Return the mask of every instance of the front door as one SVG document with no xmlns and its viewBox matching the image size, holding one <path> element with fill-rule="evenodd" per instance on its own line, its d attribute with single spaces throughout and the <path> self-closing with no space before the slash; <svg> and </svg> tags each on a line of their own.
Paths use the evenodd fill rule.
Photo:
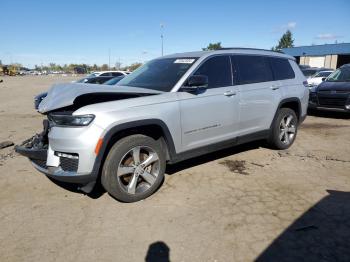
<svg viewBox="0 0 350 262">
<path fill-rule="evenodd" d="M 238 92 L 237 88 L 233 85 L 232 78 L 231 64 L 230 57 L 226 55 L 220 55 L 209 58 L 201 64 L 194 74 L 201 75 L 206 75 L 208 78 L 208 86 L 205 90 L 201 91 L 196 94 L 185 92 L 178 92 L 181 116 L 182 140 L 182 151 L 185 151 L 222 141 L 228 140 L 235 137 L 237 133 L 239 123 Z"/>
</svg>

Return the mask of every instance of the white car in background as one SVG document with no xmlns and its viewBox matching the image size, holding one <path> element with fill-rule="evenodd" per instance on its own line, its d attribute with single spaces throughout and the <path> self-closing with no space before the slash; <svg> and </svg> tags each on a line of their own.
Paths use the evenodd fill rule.
<svg viewBox="0 0 350 262">
<path fill-rule="evenodd" d="M 107 76 L 116 76 L 114 77 L 120 76 L 124 76 L 128 74 L 130 74 L 130 72 L 126 71 L 95 71 L 97 72 L 93 72 L 89 75 L 87 76 L 90 77 Z"/>
<path fill-rule="evenodd" d="M 307 79 L 308 85 L 310 88 L 314 86 L 317 86 L 326 78 L 332 73 L 335 71 L 333 70 L 323 70 L 314 74 L 314 75 Z"/>
</svg>

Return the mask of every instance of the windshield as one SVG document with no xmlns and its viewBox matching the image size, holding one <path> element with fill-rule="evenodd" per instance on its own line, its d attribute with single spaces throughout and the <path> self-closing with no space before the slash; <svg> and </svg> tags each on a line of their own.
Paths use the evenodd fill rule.
<svg viewBox="0 0 350 262">
<path fill-rule="evenodd" d="M 196 60 L 196 58 L 160 58 L 148 62 L 133 72 L 132 74 L 128 75 L 120 81 L 118 82 L 117 86 L 129 86 L 145 88 L 161 91 L 169 92 L 179 80 L 183 76 Z"/>
<path fill-rule="evenodd" d="M 350 80 L 350 67 L 343 67 L 338 69 L 330 75 L 329 76 L 326 81 L 335 82 L 349 82 Z"/>
<path fill-rule="evenodd" d="M 312 77 L 327 77 L 333 72 L 327 71 L 322 71 L 317 73 Z"/>
</svg>

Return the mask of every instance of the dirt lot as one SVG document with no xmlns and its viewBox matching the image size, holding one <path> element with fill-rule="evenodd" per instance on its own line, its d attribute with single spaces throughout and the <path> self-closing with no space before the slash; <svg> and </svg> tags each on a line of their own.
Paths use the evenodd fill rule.
<svg viewBox="0 0 350 262">
<path fill-rule="evenodd" d="M 350 261 L 350 116 L 324 113 L 308 117 L 299 132 L 295 144 L 288 151 L 275 151 L 265 148 L 263 143 L 254 143 L 212 154 L 169 167 L 164 184 L 156 194 L 146 200 L 131 204 L 124 204 L 116 201 L 99 189 L 90 197 L 57 185 L 33 169 L 28 160 L 15 154 L 12 147 L 0 150 L 0 261 L 145 261 L 197 261 L 298 261 L 303 258 L 309 261 Z M 56 82 L 71 81 L 72 77 L 5 77 L 0 86 L 0 141 L 11 140 L 18 143 L 41 129 L 42 117 L 33 110 L 33 96 Z"/>
</svg>

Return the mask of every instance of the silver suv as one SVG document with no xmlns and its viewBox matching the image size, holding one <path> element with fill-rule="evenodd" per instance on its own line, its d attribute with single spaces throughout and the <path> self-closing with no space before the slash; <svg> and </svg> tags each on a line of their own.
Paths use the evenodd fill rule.
<svg viewBox="0 0 350 262">
<path fill-rule="evenodd" d="M 89 193 L 99 179 L 108 193 L 120 201 L 131 202 L 143 199 L 155 192 L 162 182 L 167 163 L 173 163 L 221 149 L 254 140 L 266 139 L 276 149 L 285 149 L 291 146 L 296 137 L 298 125 L 306 118 L 309 92 L 305 78 L 292 57 L 280 53 L 264 50 L 235 48 L 211 51 L 183 53 L 166 56 L 150 61 L 120 81 L 117 86 L 77 84 L 54 85 L 40 104 L 38 111 L 47 115 L 48 120 L 44 120 L 44 131 L 16 147 L 17 152 L 29 158 L 35 168 L 48 176 L 57 180 L 79 184 L 82 191 Z"/>
</svg>

